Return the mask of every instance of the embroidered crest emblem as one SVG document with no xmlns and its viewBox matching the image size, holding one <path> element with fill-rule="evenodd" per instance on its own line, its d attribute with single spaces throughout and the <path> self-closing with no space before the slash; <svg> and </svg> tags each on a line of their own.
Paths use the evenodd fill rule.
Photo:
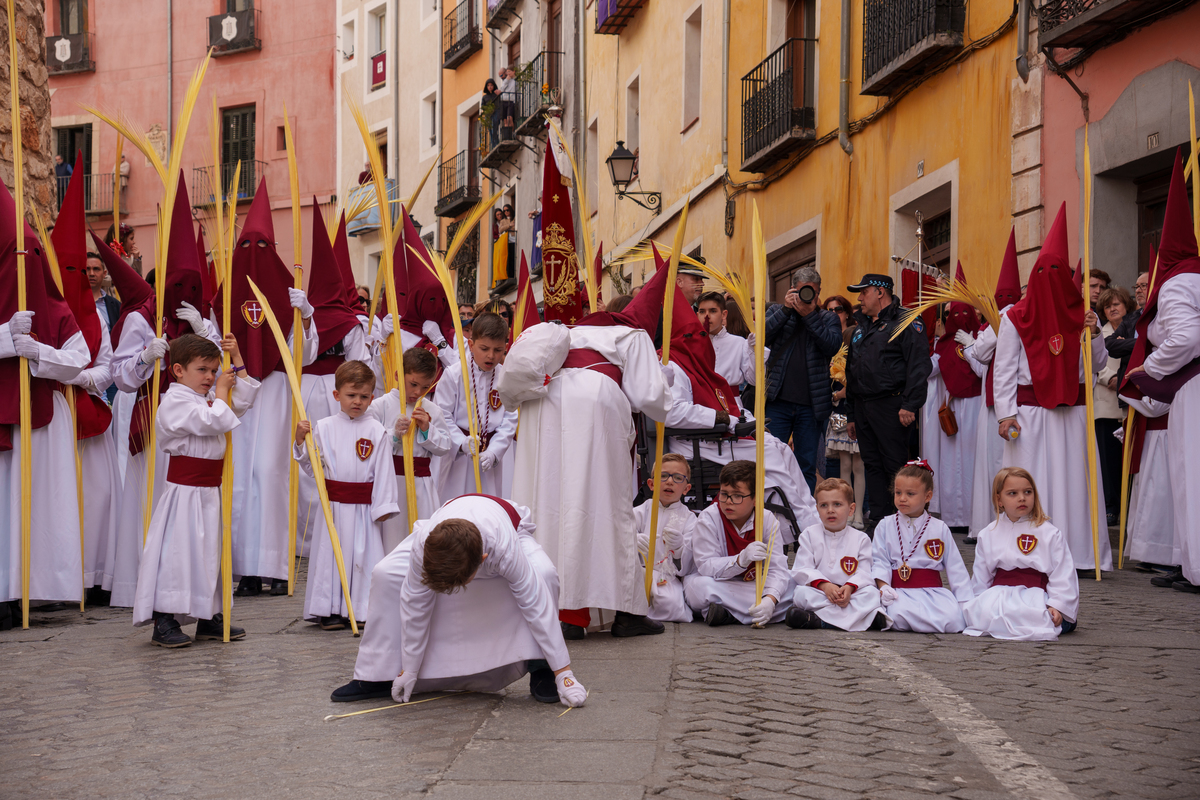
<svg viewBox="0 0 1200 800">
<path fill-rule="evenodd" d="M 1030 554 L 1036 547 L 1038 543 L 1037 537 L 1031 534 L 1024 534 L 1017 537 L 1017 544 L 1022 553 L 1026 555 Z"/>
<path fill-rule="evenodd" d="M 494 389 L 489 392 L 488 399 L 489 404 L 492 410 L 498 410 L 501 408 L 502 404 L 500 396 L 497 390 Z"/>
<path fill-rule="evenodd" d="M 914 319 L 912 323 L 912 327 L 919 333 L 924 333 L 925 329 L 925 325 L 923 319 L 919 316 Z"/>
<path fill-rule="evenodd" d="M 925 551 L 930 558 L 936 561 L 941 559 L 945 549 L 944 542 L 940 539 L 929 539 L 924 546 Z"/>
<path fill-rule="evenodd" d="M 266 319 L 261 305 L 257 300 L 247 300 L 241 306 L 241 312 L 247 323 L 256 329 L 260 327 Z"/>
<path fill-rule="evenodd" d="M 746 582 L 752 582 L 756 580 L 756 564 L 752 564 L 742 575 L 742 580 Z"/>
<path fill-rule="evenodd" d="M 564 687 L 570 687 L 575 685 L 574 681 L 569 677 L 564 678 Z"/>
<path fill-rule="evenodd" d="M 1048 343 L 1049 349 L 1054 356 L 1058 356 L 1063 351 L 1064 337 L 1060 334 L 1055 334 L 1050 337 Z"/>
<path fill-rule="evenodd" d="M 727 413 L 729 412 L 729 406 L 727 401 L 723 393 L 719 390 L 714 390 L 717 398 L 723 410 Z"/>
<path fill-rule="evenodd" d="M 961 360 L 966 361 L 964 346 L 960 345 L 956 349 L 956 353 Z"/>
<path fill-rule="evenodd" d="M 847 576 L 851 576 L 855 574 L 859 563 L 857 558 L 850 556 L 845 556 L 840 561 L 840 567 Z"/>
<path fill-rule="evenodd" d="M 373 451 L 374 447 L 373 441 L 367 438 L 361 438 L 355 442 L 356 454 L 360 461 L 365 461 L 369 458 Z"/>
</svg>

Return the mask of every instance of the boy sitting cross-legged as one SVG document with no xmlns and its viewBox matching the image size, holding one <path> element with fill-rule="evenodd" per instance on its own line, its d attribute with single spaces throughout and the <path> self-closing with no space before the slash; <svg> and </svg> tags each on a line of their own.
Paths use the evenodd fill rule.
<svg viewBox="0 0 1200 800">
<path fill-rule="evenodd" d="M 685 601 L 682 577 L 694 570 L 691 554 L 691 544 L 697 524 L 695 515 L 681 500 L 690 488 L 690 467 L 682 455 L 668 453 L 663 456 L 659 478 L 662 482 L 657 523 L 658 529 L 654 558 L 653 602 L 647 617 L 662 622 L 691 622 L 692 614 Z M 644 563 L 648 554 L 649 531 L 653 498 L 634 509 L 638 532 L 638 548 Z M 612 629 L 613 636 L 622 636 L 623 627 L 614 622 Z M 655 479 L 649 478 L 646 483 L 653 489 Z"/>
</svg>

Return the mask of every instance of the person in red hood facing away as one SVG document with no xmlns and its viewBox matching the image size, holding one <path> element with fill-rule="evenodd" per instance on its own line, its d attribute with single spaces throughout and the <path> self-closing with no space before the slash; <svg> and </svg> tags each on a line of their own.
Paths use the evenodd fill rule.
<svg viewBox="0 0 1200 800">
<path fill-rule="evenodd" d="M 1026 295 L 1002 316 L 993 366 L 995 405 L 1000 437 L 1005 440 L 1003 465 L 1028 469 L 1041 491 L 1046 511 L 1065 535 L 1077 570 L 1095 570 L 1090 502 L 1096 503 L 1097 520 L 1104 521 L 1103 497 L 1089 498 L 1088 473 L 1081 458 L 1087 447 L 1096 448 L 1094 433 L 1087 424 L 1084 382 L 1094 380 L 1094 375 L 1083 375 L 1082 339 L 1084 326 L 1092 328 L 1092 367 L 1095 372 L 1105 367 L 1107 357 L 1096 314 L 1087 308 L 1079 288 L 1075 285 L 1068 259 L 1064 203 L 1050 229 L 1030 276 Z M 1099 537 L 1101 570 L 1112 570 L 1111 548 L 1105 527 Z"/>
</svg>

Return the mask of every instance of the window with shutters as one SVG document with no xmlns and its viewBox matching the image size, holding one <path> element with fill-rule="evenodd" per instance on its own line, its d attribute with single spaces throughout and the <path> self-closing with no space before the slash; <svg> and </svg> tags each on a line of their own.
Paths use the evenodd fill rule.
<svg viewBox="0 0 1200 800">
<path fill-rule="evenodd" d="M 253 0 L 225 0 L 226 9 L 226 13 L 234 13 L 243 11 L 252 10 L 254 5 Z"/>
<path fill-rule="evenodd" d="M 80 34 L 87 32 L 87 7 L 86 0 L 59 0 L 58 4 L 59 12 L 59 21 L 60 35 L 65 36 Z"/>
<path fill-rule="evenodd" d="M 240 107 L 222 110 L 222 148 L 221 185 L 227 191 L 237 163 L 241 161 L 241 170 L 238 185 L 238 198 L 252 195 L 259 180 L 259 162 L 255 161 L 256 148 L 255 143 L 255 124 L 256 114 L 255 105 Z"/>
</svg>

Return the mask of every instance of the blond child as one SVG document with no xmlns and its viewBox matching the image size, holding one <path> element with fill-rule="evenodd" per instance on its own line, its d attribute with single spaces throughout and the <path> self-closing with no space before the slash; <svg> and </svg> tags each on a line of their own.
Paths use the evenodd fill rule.
<svg viewBox="0 0 1200 800">
<path fill-rule="evenodd" d="M 684 598 L 683 576 L 693 571 L 691 547 L 697 525 L 696 516 L 681 500 L 690 488 L 690 467 L 682 455 L 668 453 L 663 456 L 659 479 L 662 483 L 657 523 L 658 530 L 653 565 L 654 575 L 652 588 L 653 602 L 647 617 L 660 622 L 689 622 L 694 618 Z M 633 509 L 638 531 L 638 549 L 644 563 L 648 554 L 650 521 L 653 499 Z M 619 617 L 612 630 L 613 636 L 621 636 L 623 628 Z M 648 478 L 647 486 L 653 491 L 655 482 L 654 478 Z"/>
</svg>

